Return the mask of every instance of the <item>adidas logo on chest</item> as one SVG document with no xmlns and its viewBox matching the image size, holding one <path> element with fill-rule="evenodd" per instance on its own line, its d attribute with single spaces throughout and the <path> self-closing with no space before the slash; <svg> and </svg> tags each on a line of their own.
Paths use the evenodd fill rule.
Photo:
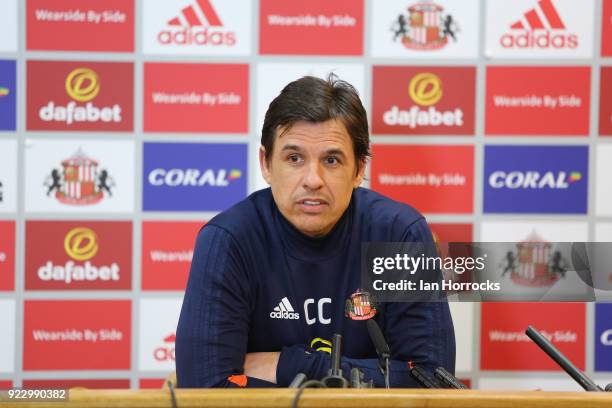
<svg viewBox="0 0 612 408">
<path fill-rule="evenodd" d="M 295 312 L 294 308 L 292 306 L 287 297 L 283 297 L 279 303 L 277 307 L 276 305 L 271 313 L 270 311 L 270 317 L 274 319 L 299 320 L 300 316 L 299 313 Z"/>
</svg>

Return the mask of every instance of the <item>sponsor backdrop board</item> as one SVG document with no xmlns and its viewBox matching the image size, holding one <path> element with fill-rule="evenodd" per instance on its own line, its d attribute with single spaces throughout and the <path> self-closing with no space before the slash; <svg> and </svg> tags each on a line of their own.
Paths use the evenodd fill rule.
<svg viewBox="0 0 612 408">
<path fill-rule="evenodd" d="M 612 0 L 603 0 L 602 25 L 601 40 L 602 38 L 601 56 L 606 57 L 612 56 Z"/>
<path fill-rule="evenodd" d="M 181 291 L 185 290 L 192 257 L 195 240 L 204 223 L 200 221 L 144 221 L 142 225 L 142 251 L 141 255 L 142 269 L 142 290 L 172 290 Z"/>
<path fill-rule="evenodd" d="M 307 2 L 287 2 L 283 0 L 260 0 L 259 21 L 259 52 L 264 55 L 363 55 L 363 38 L 364 0 L 311 0 Z"/>
<path fill-rule="evenodd" d="M 600 76 L 599 113 L 599 134 L 602 136 L 612 136 L 612 92 L 609 90 L 612 90 L 612 66 L 601 67 Z M 611 15 L 610 19 L 612 19 Z"/>
<path fill-rule="evenodd" d="M 207 132 L 246 133 L 248 129 L 248 90 L 249 86 L 248 65 L 244 64 L 188 64 L 146 63 L 145 68 L 144 105 L 144 130 L 148 132 Z"/>
<path fill-rule="evenodd" d="M 7 213 L 13 213 L 17 212 L 17 204 L 18 186 L 17 179 L 18 159 L 17 150 L 18 146 L 17 141 L 9 139 L 5 140 L 0 139 L 0 214 Z"/>
<path fill-rule="evenodd" d="M 612 217 L 612 183 L 610 183 L 610 179 L 612 172 L 612 145 L 608 144 L 597 146 L 596 155 L 597 155 L 596 168 L 596 193 L 595 210 L 597 215 Z"/>
<path fill-rule="evenodd" d="M 595 334 L 594 338 L 595 348 L 595 371 L 612 371 L 612 303 L 598 303 L 595 308 Z"/>
<path fill-rule="evenodd" d="M 374 66 L 373 71 L 373 87 L 372 132 L 378 134 L 472 135 L 474 131 L 475 99 L 475 67 L 402 67 Z"/>
<path fill-rule="evenodd" d="M 246 197 L 247 190 L 246 183 L 247 178 L 246 169 L 247 160 L 245 144 L 179 143 L 151 143 L 144 144 L 143 187 L 143 211 L 222 211 Z"/>
<path fill-rule="evenodd" d="M 524 67 L 490 66 L 487 70 L 486 86 L 485 134 L 490 135 L 547 136 L 587 136 L 589 132 L 590 74 L 590 67 Z"/>
<path fill-rule="evenodd" d="M 24 307 L 23 343 L 24 347 L 23 369 L 36 371 L 45 370 L 130 370 L 131 320 L 131 302 L 127 300 L 25 300 Z"/>
<path fill-rule="evenodd" d="M 81 387 L 89 389 L 126 389 L 130 388 L 130 379 L 55 379 L 51 380 L 41 379 L 28 379 L 23 381 L 23 388 L 40 389 L 49 389 L 66 388 Z"/>
<path fill-rule="evenodd" d="M 0 13 L 0 52 L 13 52 L 17 51 L 18 37 L 17 37 L 19 25 L 18 22 L 18 0 L 4 0 L 2 4 L 2 13 Z"/>
<path fill-rule="evenodd" d="M 4 220 L 0 222 L 0 292 L 14 290 L 15 270 L 15 258 L 16 254 L 15 237 L 15 222 Z"/>
<path fill-rule="evenodd" d="M 487 11 L 485 37 L 485 56 L 492 58 L 523 58 L 527 59 L 558 58 L 590 58 L 593 54 L 593 30 L 595 10 L 595 0 L 586 0 L 579 2 L 571 0 L 528 0 L 501 2 L 494 0 L 486 0 L 485 5 Z"/>
<path fill-rule="evenodd" d="M 478 45 L 480 30 L 480 21 L 481 5 L 479 0 L 467 0 L 459 2 L 448 0 L 439 0 L 427 2 L 423 2 L 412 0 L 390 0 L 383 2 L 371 2 L 372 27 L 369 36 L 373 57 L 403 58 L 411 61 L 417 58 L 427 59 L 450 58 L 476 58 L 478 54 Z"/>
<path fill-rule="evenodd" d="M 66 139 L 28 139 L 25 143 L 25 158 L 26 162 L 25 181 L 25 209 L 29 212 L 80 213 L 129 213 L 134 211 L 134 188 L 135 184 L 134 155 L 134 142 L 127 140 L 119 140 L 107 141 L 98 139 L 94 140 Z"/>
<path fill-rule="evenodd" d="M 474 158 L 473 146 L 391 145 L 375 145 L 373 151 L 373 158 L 371 164 L 371 182 L 372 188 L 398 201 L 409 203 L 422 213 L 471 213 L 473 209 L 472 193 L 474 182 L 473 172 Z"/>
<path fill-rule="evenodd" d="M 126 221 L 27 221 L 26 226 L 26 251 L 30 254 L 26 260 L 26 271 L 25 286 L 27 290 L 127 290 L 131 289 L 132 239 L 132 224 Z"/>
<path fill-rule="evenodd" d="M 144 372 L 149 371 L 159 371 L 170 372 L 175 370 L 175 348 L 176 328 L 182 303 L 180 299 L 142 299 L 140 302 L 140 317 L 139 336 L 140 340 L 139 349 L 139 369 Z"/>
<path fill-rule="evenodd" d="M 576 303 L 481 303 L 481 370 L 558 371 L 562 369 L 552 360 L 534 343 L 525 334 L 525 328 L 531 325 L 540 331 L 543 335 L 581 370 L 585 369 L 585 341 L 586 335 L 585 324 L 586 304 Z"/>
<path fill-rule="evenodd" d="M 111 52 L 134 52 L 134 0 L 106 0 L 91 2 L 84 2 L 80 0 L 65 0 L 54 2 L 43 0 L 27 0 L 26 15 L 26 37 L 28 50 L 104 51 Z"/>
<path fill-rule="evenodd" d="M 588 160 L 588 146 L 531 146 L 523 145 L 517 146 L 499 145 L 485 147 L 485 156 L 483 182 L 484 188 L 484 202 L 483 209 L 485 213 L 547 213 L 570 214 L 587 214 Z"/>
<path fill-rule="evenodd" d="M 16 97 L 17 93 L 16 68 L 16 62 L 13 60 L 0 60 L 0 131 L 12 131 L 16 130 Z"/>
<path fill-rule="evenodd" d="M 133 127 L 133 99 L 134 91 L 132 63 L 77 61 L 31 61 L 27 62 L 27 130 L 88 131 L 131 131 Z"/>
<path fill-rule="evenodd" d="M 142 45 L 144 54 L 184 55 L 203 56 L 245 56 L 251 53 L 253 40 L 251 36 L 251 27 L 253 2 L 249 0 L 236 0 L 231 2 L 215 0 L 181 0 L 177 1 L 155 0 L 145 0 L 141 2 L 143 7 L 142 34 Z"/>
<path fill-rule="evenodd" d="M 14 371 L 15 364 L 14 351 L 15 347 L 16 313 L 16 302 L 12 299 L 0 299 L 0 316 L 2 316 L 2 323 L 3 327 L 2 336 L 0 336 L 0 373 L 10 373 Z"/>
<path fill-rule="evenodd" d="M 53 0 L 3 0 L 0 15 L 0 325 L 0 387 L 84 386 L 90 388 L 159 388 L 173 367 L 176 322 L 198 231 L 212 217 L 260 188 L 267 187 L 259 172 L 258 148 L 265 113 L 272 99 L 291 81 L 307 74 L 325 78 L 332 72 L 355 86 L 365 107 L 372 135 L 372 155 L 364 185 L 422 211 L 443 251 L 454 241 L 529 241 L 612 241 L 611 139 L 612 0 L 520 0 L 508 2 L 493 0 L 316 0 L 305 2 L 270 0 Z M 575 385 L 519 335 L 529 323 L 541 326 L 573 360 L 601 382 L 609 372 L 611 273 L 598 276 L 597 304 L 452 304 L 458 350 L 456 365 L 458 377 L 478 388 L 575 389 Z M 515 287 L 520 293 L 541 291 L 524 280 Z M 553 288 L 561 290 L 572 282 L 560 278 Z"/>
</svg>

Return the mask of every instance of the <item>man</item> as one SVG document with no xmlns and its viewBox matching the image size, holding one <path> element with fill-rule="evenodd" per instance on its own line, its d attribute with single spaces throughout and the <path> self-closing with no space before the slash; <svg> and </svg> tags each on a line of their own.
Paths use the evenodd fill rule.
<svg viewBox="0 0 612 408">
<path fill-rule="evenodd" d="M 434 242 L 425 219 L 410 206 L 395 202 L 367 189 L 358 188 L 363 178 L 369 150 L 369 138 L 366 114 L 354 87 L 331 76 L 328 80 L 306 77 L 290 83 L 270 105 L 263 125 L 259 160 L 263 176 L 271 188 L 259 191 L 208 222 L 198 237 L 177 331 L 176 354 L 177 378 L 179 387 L 286 386 L 301 371 L 311 379 L 322 379 L 330 367 L 329 342 L 335 332 L 343 335 L 342 373 L 347 377 L 351 367 L 358 367 L 380 387 L 385 383 L 364 321 L 353 319 L 354 313 L 345 314 L 345 302 L 360 289 L 360 254 L 362 242 Z M 440 365 L 454 373 L 455 351 L 454 332 L 447 302 L 418 303 L 400 302 L 379 305 L 372 313 L 384 332 L 392 354 L 391 386 L 416 386 L 408 374 L 409 361 L 431 372 Z"/>
</svg>

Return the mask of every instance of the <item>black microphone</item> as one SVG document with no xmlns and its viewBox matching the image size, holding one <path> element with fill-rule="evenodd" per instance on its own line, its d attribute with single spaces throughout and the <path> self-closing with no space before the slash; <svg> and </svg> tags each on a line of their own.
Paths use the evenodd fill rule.
<svg viewBox="0 0 612 408">
<path fill-rule="evenodd" d="M 429 375 L 426 371 L 417 366 L 413 366 L 410 369 L 410 373 L 417 383 L 419 383 L 423 388 L 434 389 L 441 388 Z"/>
<path fill-rule="evenodd" d="M 379 358 L 380 367 L 384 376 L 385 380 L 385 385 L 388 390 L 390 388 L 389 369 L 390 349 L 379 326 L 375 320 L 369 319 L 366 324 L 371 339 L 374 345 Z"/>
<path fill-rule="evenodd" d="M 306 383 L 307 378 L 306 374 L 299 372 L 294 378 L 289 385 L 288 388 L 299 388 L 305 381 Z"/>
<path fill-rule="evenodd" d="M 577 382 L 587 391 L 603 391 L 602 389 L 583 373 L 545 337 L 532 326 L 530 325 L 525 332 L 528 337 L 533 341 L 552 359 L 572 377 Z"/>
<path fill-rule="evenodd" d="M 342 369 L 340 368 L 341 352 L 341 347 L 342 335 L 338 334 L 334 334 L 332 338 L 331 356 L 330 369 L 327 377 L 323 378 L 322 381 L 327 387 L 332 388 L 348 388 L 348 382 L 342 375 Z"/>
<path fill-rule="evenodd" d="M 468 387 L 460 381 L 451 373 L 442 367 L 438 367 L 434 372 L 434 376 L 446 386 L 449 388 L 460 389 L 468 389 Z"/>
</svg>

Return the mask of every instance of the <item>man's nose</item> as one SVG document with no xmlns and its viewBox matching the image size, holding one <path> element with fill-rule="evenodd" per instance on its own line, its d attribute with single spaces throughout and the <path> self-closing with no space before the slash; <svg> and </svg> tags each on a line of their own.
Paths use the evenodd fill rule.
<svg viewBox="0 0 612 408">
<path fill-rule="evenodd" d="M 307 165 L 305 169 L 305 173 L 303 181 L 303 186 L 307 189 L 314 190 L 318 189 L 322 187 L 324 183 L 322 174 L 323 170 L 322 166 L 318 162 L 314 161 Z"/>
</svg>

